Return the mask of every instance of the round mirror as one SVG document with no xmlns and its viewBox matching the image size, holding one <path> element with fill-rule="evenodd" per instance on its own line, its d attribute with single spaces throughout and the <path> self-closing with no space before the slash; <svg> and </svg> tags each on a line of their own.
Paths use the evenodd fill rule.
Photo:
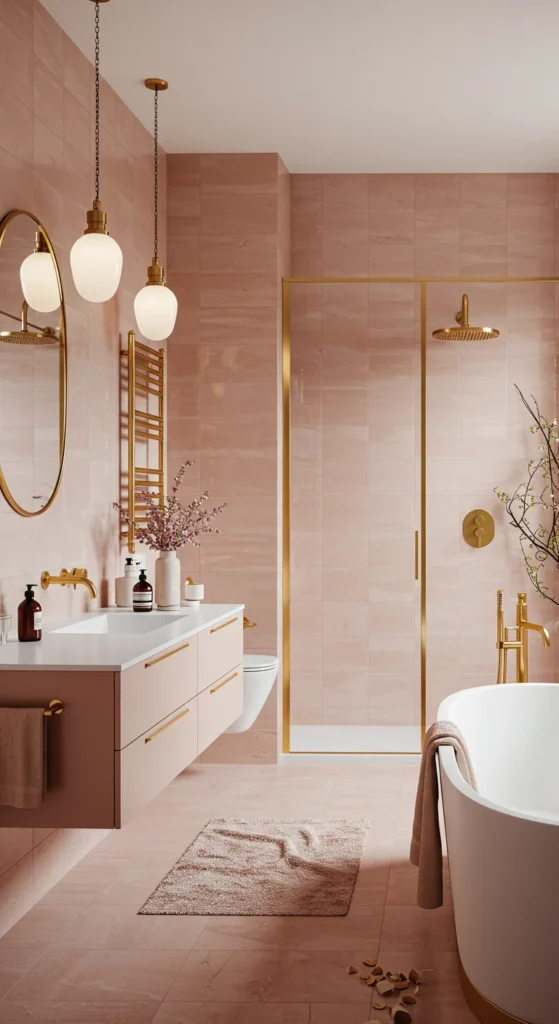
<svg viewBox="0 0 559 1024">
<path fill-rule="evenodd" d="M 67 412 L 67 363 L 65 306 L 60 271 L 49 236 L 36 217 L 29 212 L 17 210 L 6 215 L 0 223 L 0 488 L 9 505 L 21 516 L 35 516 L 45 512 L 53 502 L 61 482 L 65 448 Z"/>
</svg>

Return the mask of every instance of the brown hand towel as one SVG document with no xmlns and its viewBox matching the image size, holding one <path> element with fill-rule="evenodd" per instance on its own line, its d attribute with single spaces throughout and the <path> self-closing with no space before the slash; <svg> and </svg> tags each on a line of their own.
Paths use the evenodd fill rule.
<svg viewBox="0 0 559 1024">
<path fill-rule="evenodd" d="M 5 707 L 0 709 L 0 806 L 9 806 L 23 809 L 38 808 L 42 802 L 46 786 L 46 764 L 45 725 L 44 708 Z"/>
<path fill-rule="evenodd" d="M 467 783 L 476 789 L 475 777 L 466 743 L 459 729 L 451 722 L 435 722 L 427 732 L 424 741 L 415 808 L 410 854 L 410 862 L 419 868 L 417 898 L 417 905 L 426 909 L 434 909 L 443 905 L 442 850 L 439 820 L 439 792 L 436 755 L 438 748 L 443 745 L 452 746 L 455 751 L 459 768 Z"/>
</svg>

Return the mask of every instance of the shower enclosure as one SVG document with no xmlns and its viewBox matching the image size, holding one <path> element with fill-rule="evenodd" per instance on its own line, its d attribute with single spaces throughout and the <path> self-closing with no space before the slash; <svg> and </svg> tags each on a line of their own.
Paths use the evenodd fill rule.
<svg viewBox="0 0 559 1024">
<path fill-rule="evenodd" d="M 495 681 L 494 592 L 501 586 L 511 594 L 528 586 L 518 543 L 493 489 L 518 485 L 532 453 L 528 420 L 512 384 L 536 396 L 551 417 L 556 409 L 555 279 L 378 279 L 295 280 L 284 282 L 284 610 L 283 749 L 290 752 L 419 753 L 425 728 L 443 697 L 459 688 Z M 462 519 L 473 509 L 487 509 L 496 519 L 495 542 L 478 551 L 462 539 Z M 433 332 L 455 324 L 463 293 L 468 293 L 471 323 L 491 326 L 493 333 L 433 338 Z M 534 650 L 533 670 L 540 681 L 555 678 L 552 660 Z M 541 612 L 553 617 L 553 606 L 546 601 Z"/>
</svg>

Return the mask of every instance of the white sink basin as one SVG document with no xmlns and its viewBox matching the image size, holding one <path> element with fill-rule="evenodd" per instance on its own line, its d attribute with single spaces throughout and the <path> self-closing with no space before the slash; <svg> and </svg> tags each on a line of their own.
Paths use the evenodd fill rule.
<svg viewBox="0 0 559 1024">
<path fill-rule="evenodd" d="M 50 631 L 53 633 L 73 635 L 80 634 L 106 634 L 137 635 L 156 630 L 173 623 L 185 615 L 179 615 L 155 613 L 125 613 L 103 614 L 91 617 L 70 625 Z"/>
</svg>

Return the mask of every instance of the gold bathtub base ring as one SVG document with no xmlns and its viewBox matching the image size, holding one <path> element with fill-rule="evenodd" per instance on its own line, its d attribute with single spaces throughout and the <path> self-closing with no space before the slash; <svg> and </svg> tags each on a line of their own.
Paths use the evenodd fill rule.
<svg viewBox="0 0 559 1024">
<path fill-rule="evenodd" d="M 481 1024 L 531 1024 L 533 1023 L 510 1014 L 493 1003 L 480 993 L 470 980 L 464 969 L 460 956 L 458 956 L 459 972 L 460 981 L 463 993 L 469 1008 Z"/>
</svg>

